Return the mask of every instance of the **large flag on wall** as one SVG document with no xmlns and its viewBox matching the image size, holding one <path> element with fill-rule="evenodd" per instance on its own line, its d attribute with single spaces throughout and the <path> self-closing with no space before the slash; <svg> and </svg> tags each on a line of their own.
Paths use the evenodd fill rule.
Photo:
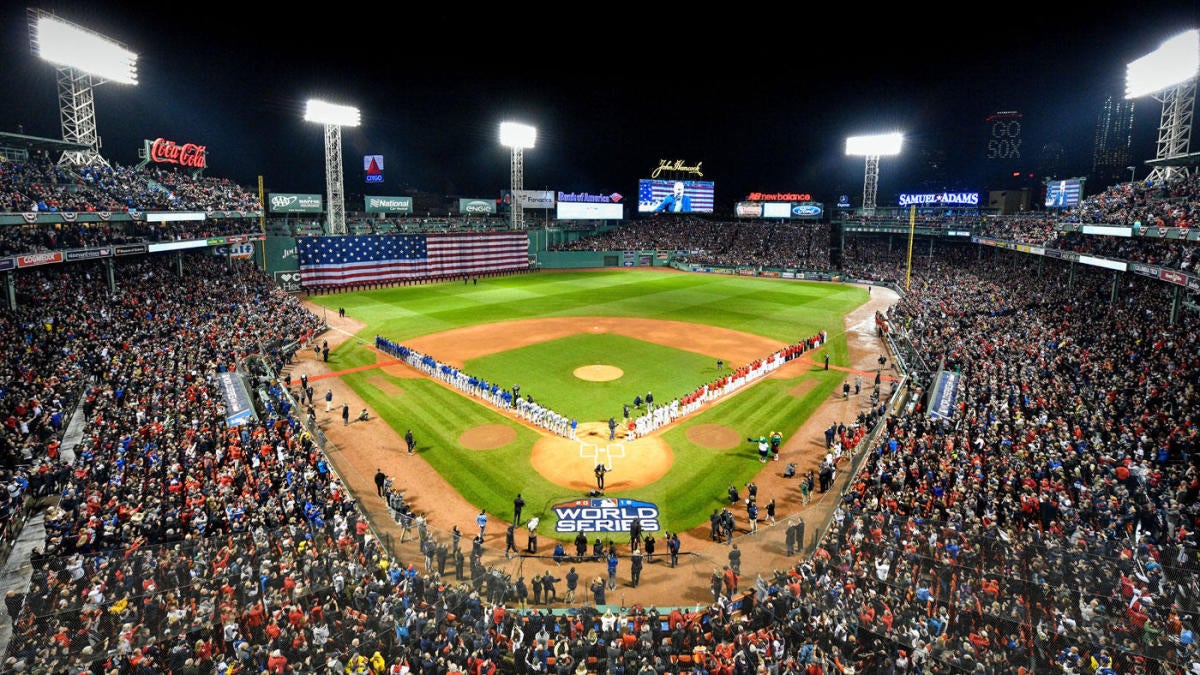
<svg viewBox="0 0 1200 675">
<path fill-rule="evenodd" d="M 309 237 L 296 239 L 297 251 L 303 286 L 336 286 L 430 278 L 440 278 L 528 268 L 528 235 L 523 232 L 497 232 L 493 233 L 375 235 L 328 237 Z"/>
</svg>

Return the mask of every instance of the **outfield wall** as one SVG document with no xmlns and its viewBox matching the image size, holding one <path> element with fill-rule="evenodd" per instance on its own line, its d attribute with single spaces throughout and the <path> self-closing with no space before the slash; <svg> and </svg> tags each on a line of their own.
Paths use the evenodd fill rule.
<svg viewBox="0 0 1200 675">
<path fill-rule="evenodd" d="M 670 255 L 664 252 L 652 251 L 538 251 L 537 256 L 538 262 L 543 269 L 577 269 L 598 268 L 670 266 Z"/>
</svg>

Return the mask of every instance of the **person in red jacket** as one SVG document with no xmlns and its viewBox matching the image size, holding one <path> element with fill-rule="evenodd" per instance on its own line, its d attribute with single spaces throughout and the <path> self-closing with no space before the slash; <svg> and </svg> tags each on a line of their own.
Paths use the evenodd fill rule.
<svg viewBox="0 0 1200 675">
<path fill-rule="evenodd" d="M 987 629 L 983 628 L 978 632 L 973 632 L 969 634 L 968 639 L 976 649 L 977 653 L 981 655 L 988 650 L 991 644 Z"/>
<path fill-rule="evenodd" d="M 278 648 L 271 652 L 267 662 L 267 670 L 271 675 L 282 674 L 290 672 L 287 659 Z"/>
<path fill-rule="evenodd" d="M 471 675 L 495 675 L 497 670 L 495 665 L 487 656 L 472 657 L 469 661 L 469 671 Z"/>
</svg>

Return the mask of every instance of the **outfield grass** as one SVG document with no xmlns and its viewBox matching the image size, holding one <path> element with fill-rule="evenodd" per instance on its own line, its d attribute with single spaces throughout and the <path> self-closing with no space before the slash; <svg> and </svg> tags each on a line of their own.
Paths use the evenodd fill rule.
<svg viewBox="0 0 1200 675">
<path fill-rule="evenodd" d="M 367 348 L 378 334 L 397 342 L 464 326 L 539 317 L 622 316 L 682 321 L 726 327 L 791 343 L 826 329 L 830 338 L 826 348 L 835 366 L 848 363 L 842 316 L 868 300 L 866 290 L 834 284 L 663 272 L 621 271 L 546 273 L 482 280 L 477 287 L 451 283 L 312 297 L 335 312 L 339 306 L 368 327 L 337 350 L 334 359 L 341 369 L 374 363 L 376 355 Z M 528 457 L 538 433 L 455 391 L 426 380 L 393 378 L 376 369 L 341 376 L 399 435 L 412 428 L 421 454 L 473 504 L 492 513 L 509 514 L 514 494 L 524 493 L 528 516 L 542 516 L 544 536 L 571 539 L 570 535 L 554 535 L 549 505 L 581 496 L 547 481 L 532 469 Z M 727 484 L 744 484 L 761 469 L 754 449 L 748 442 L 720 452 L 695 445 L 686 438 L 686 429 L 695 424 L 720 424 L 734 429 L 743 438 L 779 430 L 788 438 L 842 382 L 842 372 L 815 367 L 797 378 L 763 380 L 663 433 L 676 455 L 672 469 L 656 483 L 611 495 L 658 503 L 664 530 L 681 531 L 706 523 L 711 510 L 723 506 Z M 538 346 L 474 360 L 463 371 L 488 378 L 474 367 L 494 372 L 496 382 L 519 383 L 538 398 L 563 396 L 563 405 L 585 405 L 591 383 L 576 382 L 580 393 L 572 394 L 562 371 L 570 366 L 575 349 L 588 356 L 620 347 L 621 356 L 646 380 L 612 388 L 618 403 L 648 389 L 672 397 L 712 378 L 710 358 L 614 335 L 580 336 Z M 486 451 L 468 450 L 457 443 L 460 432 L 480 424 L 504 424 L 517 430 L 516 439 L 504 447 Z M 376 377 L 390 381 L 404 393 L 391 396 L 371 382 Z M 682 370 L 697 369 L 696 376 L 659 365 L 664 358 L 683 359 Z M 799 398 L 787 393 L 809 378 L 818 383 Z M 589 342 L 587 337 L 603 337 L 613 342 Z M 606 419 L 613 412 L 602 412 L 596 419 Z"/>
</svg>

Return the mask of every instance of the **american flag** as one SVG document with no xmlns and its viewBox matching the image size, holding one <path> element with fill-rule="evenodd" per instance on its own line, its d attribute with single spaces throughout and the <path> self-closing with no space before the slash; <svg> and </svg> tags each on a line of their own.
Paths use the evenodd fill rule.
<svg viewBox="0 0 1200 675">
<path fill-rule="evenodd" d="M 484 273 L 528 267 L 528 235 L 522 232 L 504 233 L 374 235 L 303 238 L 297 239 L 297 253 L 304 286 L 336 286 Z"/>
</svg>

